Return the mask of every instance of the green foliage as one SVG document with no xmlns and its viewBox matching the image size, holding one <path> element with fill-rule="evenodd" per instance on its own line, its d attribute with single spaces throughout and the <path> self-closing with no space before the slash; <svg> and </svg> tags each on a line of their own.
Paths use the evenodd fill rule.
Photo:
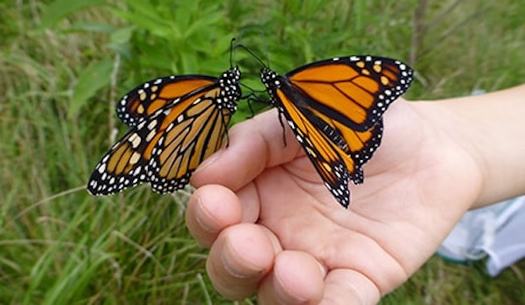
<svg viewBox="0 0 525 305">
<path fill-rule="evenodd" d="M 41 27 L 49 27 L 55 25 L 68 15 L 73 13 L 90 7 L 99 5 L 104 3 L 104 0 L 88 0 L 80 1 L 58 0 L 54 0 L 46 9 L 42 17 Z"/>
<path fill-rule="evenodd" d="M 72 102 L 68 110 L 72 116 L 76 116 L 80 108 L 85 105 L 90 98 L 94 97 L 97 92 L 104 87 L 109 85 L 112 68 L 112 61 L 108 59 L 105 59 L 99 62 L 92 63 L 80 72 L 80 76 L 73 91 Z"/>
<path fill-rule="evenodd" d="M 232 36 L 253 50 L 277 71 L 284 72 L 313 60 L 352 54 L 378 54 L 411 61 L 417 72 L 417 80 L 407 96 L 414 99 L 426 99 L 469 94 L 476 89 L 490 91 L 521 83 L 525 78 L 525 21 L 525 7 L 517 0 L 432 1 L 420 16 L 414 13 L 423 1 L 409 0 L 397 1 L 363 0 L 211 1 L 128 0 L 124 1 L 29 1 L 0 2 L 0 155 L 0 190 L 3 199 L 0 205 L 0 304 L 219 304 L 226 303 L 212 289 L 204 271 L 205 251 L 194 243 L 185 228 L 183 214 L 187 193 L 162 197 L 152 194 L 148 188 L 137 188 L 115 197 L 93 198 L 85 192 L 84 185 L 94 165 L 113 140 L 115 130 L 124 128 L 115 118 L 114 105 L 121 95 L 140 82 L 163 75 L 188 73 L 216 75 L 229 67 L 229 46 Z M 523 263 L 495 279 L 488 278 L 479 266 L 455 266 L 434 258 L 406 284 L 383 300 L 384 304 L 523 304 Z M 239 64 L 244 74 L 243 83 L 260 90 L 258 71 L 261 65 L 244 51 L 236 50 L 233 64 Z M 246 103 L 242 102 L 235 123 L 249 115 Z"/>
</svg>

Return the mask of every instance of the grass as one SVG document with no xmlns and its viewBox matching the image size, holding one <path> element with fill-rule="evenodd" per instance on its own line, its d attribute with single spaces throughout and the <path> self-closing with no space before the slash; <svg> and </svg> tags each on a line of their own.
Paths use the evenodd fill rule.
<svg viewBox="0 0 525 305">
<path fill-rule="evenodd" d="M 197 73 L 218 74 L 228 66 L 228 44 L 234 36 L 264 56 L 277 71 L 283 72 L 312 60 L 350 54 L 378 54 L 409 60 L 417 71 L 417 80 L 407 96 L 413 99 L 428 99 L 471 94 L 475 90 L 491 91 L 522 83 L 525 79 L 525 8 L 520 1 L 507 0 L 381 1 L 298 1 L 181 1 L 176 5 L 169 1 L 44 1 L 27 0 L 0 4 L 0 181 L 0 304 L 219 304 L 228 303 L 214 292 L 205 274 L 204 266 L 206 251 L 197 246 L 184 227 L 183 211 L 187 193 L 161 197 L 142 187 L 114 197 L 93 198 L 84 191 L 85 182 L 98 159 L 124 127 L 115 118 L 113 105 L 122 93 L 142 81 L 164 74 Z M 432 259 L 407 283 L 383 300 L 383 304 L 525 304 L 525 263 L 518 264 L 493 280 L 486 275 L 481 264 L 466 266 L 449 264 L 436 257 Z M 240 52 L 234 56 L 248 77 L 247 83 L 257 87 L 255 61 Z M 248 113 L 246 105 L 242 104 L 235 121 L 241 121 Z M 253 304 L 252 299 L 238 304 Z"/>
</svg>

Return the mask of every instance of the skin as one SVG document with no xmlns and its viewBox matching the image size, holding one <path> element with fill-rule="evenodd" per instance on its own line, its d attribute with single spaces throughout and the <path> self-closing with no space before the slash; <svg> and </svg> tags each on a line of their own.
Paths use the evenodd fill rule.
<svg viewBox="0 0 525 305">
<path fill-rule="evenodd" d="M 348 210 L 339 206 L 322 184 L 319 177 L 288 129 L 286 130 L 287 146 L 282 143 L 282 132 L 275 110 L 263 113 L 234 127 L 230 132 L 230 146 L 211 157 L 193 175 L 192 184 L 198 188 L 191 198 L 187 211 L 187 224 L 193 236 L 203 245 L 211 248 L 207 262 L 208 274 L 219 293 L 230 299 L 238 299 L 257 294 L 259 304 L 374 304 L 405 281 L 432 255 L 454 225 L 468 209 L 479 207 L 505 198 L 525 193 L 525 161 L 525 141 L 511 140 L 522 138 L 525 130 L 522 117 L 525 112 L 525 86 L 482 96 L 432 102 L 410 103 L 403 100 L 396 101 L 384 115 L 385 129 L 382 145 L 365 168 L 365 183 L 358 186 L 351 185 L 352 201 Z"/>
</svg>

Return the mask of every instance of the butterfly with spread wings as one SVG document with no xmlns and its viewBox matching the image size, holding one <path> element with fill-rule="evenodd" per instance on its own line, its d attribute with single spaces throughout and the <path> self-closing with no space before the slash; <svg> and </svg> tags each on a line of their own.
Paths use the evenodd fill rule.
<svg viewBox="0 0 525 305">
<path fill-rule="evenodd" d="M 282 77 L 265 66 L 261 71 L 261 79 L 271 98 L 272 105 L 278 108 L 279 115 L 284 117 L 327 187 L 339 203 L 346 208 L 350 202 L 349 180 L 358 185 L 363 182 L 362 165 L 369 160 L 381 142 L 383 127 L 381 116 L 390 104 L 407 90 L 412 80 L 413 71 L 406 64 L 389 58 L 369 56 L 350 56 L 316 62 L 300 67 Z"/>
<path fill-rule="evenodd" d="M 149 81 L 135 88 L 122 98 L 117 107 L 117 116 L 131 128 L 102 158 L 91 175 L 87 188 L 90 193 L 96 195 L 108 195 L 147 181 L 155 191 L 162 193 L 175 191 L 182 188 L 187 184 L 192 173 L 201 162 L 223 146 L 227 133 L 227 127 L 233 114 L 236 110 L 236 103 L 241 98 L 240 79 L 240 70 L 236 67 L 230 69 L 217 78 L 209 76 L 197 75 L 170 76 Z"/>
</svg>

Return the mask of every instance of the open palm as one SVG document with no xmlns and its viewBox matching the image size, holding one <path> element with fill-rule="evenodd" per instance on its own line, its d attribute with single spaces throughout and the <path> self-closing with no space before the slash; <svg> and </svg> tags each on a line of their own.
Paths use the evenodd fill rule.
<svg viewBox="0 0 525 305">
<path fill-rule="evenodd" d="M 351 185 L 352 199 L 348 210 L 342 208 L 325 188 L 310 162 L 294 139 L 290 130 L 286 130 L 287 142 L 285 147 L 276 111 L 266 112 L 233 128 L 230 134 L 230 146 L 209 159 L 194 175 L 192 183 L 198 188 L 192 197 L 187 213 L 187 222 L 191 232 L 203 245 L 212 246 L 207 266 L 210 277 L 219 292 L 229 298 L 242 298 L 257 292 L 260 304 L 374 304 L 384 295 L 404 282 L 435 250 L 452 227 L 478 196 L 481 185 L 481 176 L 476 163 L 452 132 L 436 118 L 443 115 L 439 110 L 399 100 L 385 115 L 385 131 L 382 145 L 365 168 L 365 183 L 358 186 Z"/>
</svg>

